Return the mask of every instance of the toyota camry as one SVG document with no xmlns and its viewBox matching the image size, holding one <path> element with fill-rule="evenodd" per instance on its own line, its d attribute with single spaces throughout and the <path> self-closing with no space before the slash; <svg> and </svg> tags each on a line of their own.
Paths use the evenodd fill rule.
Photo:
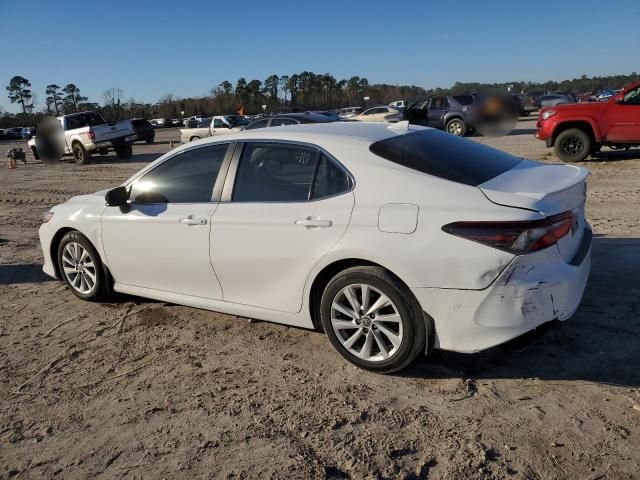
<svg viewBox="0 0 640 480">
<path fill-rule="evenodd" d="M 196 141 L 170 151 L 114 189 L 75 197 L 47 212 L 39 232 L 47 274 L 64 281 L 71 292 L 81 299 L 97 301 L 118 292 L 325 332 L 338 353 L 357 366 L 377 372 L 394 372 L 434 349 L 474 352 L 500 344 L 552 320 L 567 320 L 578 308 L 589 273 L 591 230 L 584 213 L 587 170 L 573 166 L 541 163 L 516 157 L 481 144 L 429 128 L 409 124 L 333 123 L 259 129 Z"/>
</svg>

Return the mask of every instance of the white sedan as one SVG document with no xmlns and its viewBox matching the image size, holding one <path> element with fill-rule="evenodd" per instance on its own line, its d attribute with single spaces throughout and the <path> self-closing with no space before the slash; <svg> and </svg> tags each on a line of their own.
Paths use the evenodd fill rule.
<svg viewBox="0 0 640 480">
<path fill-rule="evenodd" d="M 489 147 L 439 131 L 401 123 L 391 125 L 354 122 L 288 126 L 243 132 L 194 142 L 167 153 L 115 189 L 72 198 L 48 212 L 39 231 L 47 274 L 63 280 L 74 295 L 86 300 L 100 300 L 114 291 L 310 329 L 323 329 L 339 353 L 359 367 L 379 372 L 393 372 L 409 364 L 418 355 L 436 348 L 471 353 L 505 342 L 553 319 L 567 320 L 579 305 L 590 270 L 591 230 L 584 215 L 587 170 L 567 165 L 548 165 L 515 157 Z"/>
</svg>

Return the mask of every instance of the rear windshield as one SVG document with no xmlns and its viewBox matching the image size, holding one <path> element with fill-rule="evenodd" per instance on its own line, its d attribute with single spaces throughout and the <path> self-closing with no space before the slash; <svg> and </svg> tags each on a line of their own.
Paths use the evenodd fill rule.
<svg viewBox="0 0 640 480">
<path fill-rule="evenodd" d="M 461 104 L 461 105 L 466 106 L 473 104 L 475 98 L 471 95 L 454 95 L 453 98 Z"/>
<path fill-rule="evenodd" d="M 373 143 L 370 147 L 371 152 L 385 159 L 420 172 L 448 180 L 472 186 L 477 186 L 509 170 L 523 160 L 496 149 L 437 130 L 424 130 L 394 137 Z"/>
</svg>

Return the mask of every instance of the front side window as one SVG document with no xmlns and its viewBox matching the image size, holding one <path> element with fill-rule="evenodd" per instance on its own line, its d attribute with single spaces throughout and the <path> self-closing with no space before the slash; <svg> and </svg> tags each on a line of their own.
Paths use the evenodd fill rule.
<svg viewBox="0 0 640 480">
<path fill-rule="evenodd" d="M 213 188 L 229 144 L 218 144 L 190 150 L 179 154 L 161 164 L 135 181 L 131 187 L 130 198 L 133 203 L 204 203 L 212 201 Z"/>
<path fill-rule="evenodd" d="M 217 118 L 213 120 L 214 128 L 225 128 L 226 126 L 222 120 L 223 119 L 217 119 Z"/>
<path fill-rule="evenodd" d="M 640 105 L 640 86 L 639 86 L 627 92 L 624 96 L 624 103 L 629 104 L 636 105 Z"/>
</svg>

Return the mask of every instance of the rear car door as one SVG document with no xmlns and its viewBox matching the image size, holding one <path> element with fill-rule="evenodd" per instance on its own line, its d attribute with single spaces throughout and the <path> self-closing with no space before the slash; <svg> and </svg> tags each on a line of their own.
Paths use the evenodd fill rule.
<svg viewBox="0 0 640 480">
<path fill-rule="evenodd" d="M 427 115 L 428 119 L 428 126 L 436 128 L 443 129 L 444 127 L 444 119 L 449 110 L 449 102 L 446 96 L 437 96 L 432 98 L 430 104 Z"/>
<path fill-rule="evenodd" d="M 101 218 L 102 239 L 108 265 L 117 283 L 181 294 L 214 299 L 222 299 L 222 291 L 209 258 L 211 224 L 210 219 L 218 204 L 213 188 L 219 183 L 217 193 L 221 190 L 226 167 L 230 161 L 234 144 L 224 143 L 193 148 L 177 154 L 136 179 L 130 186 L 131 203 L 127 210 L 116 207 L 106 207 Z"/>
<path fill-rule="evenodd" d="M 354 204 L 352 177 L 336 160 L 315 147 L 293 143 L 251 141 L 237 149 L 227 176 L 221 203 L 213 216 L 211 251 L 212 262 L 223 288 L 225 301 L 291 313 L 301 310 L 305 282 L 314 265 L 335 245 L 346 231 Z"/>
</svg>

